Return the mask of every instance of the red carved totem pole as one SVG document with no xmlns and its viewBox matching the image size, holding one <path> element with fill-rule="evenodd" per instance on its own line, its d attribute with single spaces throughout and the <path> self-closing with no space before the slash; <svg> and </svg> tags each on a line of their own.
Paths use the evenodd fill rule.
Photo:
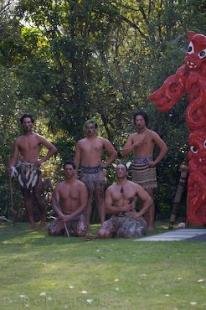
<svg viewBox="0 0 206 310">
<path fill-rule="evenodd" d="M 190 149 L 188 153 L 189 171 L 188 184 L 187 188 L 188 192 L 187 207 L 187 223 L 190 225 L 206 225 L 206 36 L 192 32 L 188 32 L 188 48 L 183 65 L 179 67 L 175 74 L 167 78 L 161 87 L 150 95 L 149 98 L 155 105 L 159 111 L 166 112 L 176 104 L 183 95 L 187 94 L 189 102 L 186 111 L 186 123 L 189 130 L 189 145 Z"/>
</svg>

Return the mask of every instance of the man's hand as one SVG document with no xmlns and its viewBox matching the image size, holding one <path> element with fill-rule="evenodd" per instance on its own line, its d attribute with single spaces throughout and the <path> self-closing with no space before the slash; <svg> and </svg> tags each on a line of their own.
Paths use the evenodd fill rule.
<svg viewBox="0 0 206 310">
<path fill-rule="evenodd" d="M 9 171 L 9 175 L 10 173 L 11 178 L 16 177 L 18 174 L 18 172 L 14 166 L 10 166 Z"/>
<path fill-rule="evenodd" d="M 133 209 L 133 205 L 132 207 L 131 203 L 127 203 L 129 204 L 125 204 L 122 208 L 121 206 L 121 212 L 131 212 Z"/>
<path fill-rule="evenodd" d="M 70 215 L 63 215 L 62 218 L 63 222 L 67 223 L 67 221 L 68 223 L 71 218 Z"/>
<path fill-rule="evenodd" d="M 131 212 L 127 212 L 126 215 L 131 217 L 135 219 L 137 219 L 141 217 L 140 213 L 135 211 L 129 211 Z"/>
<path fill-rule="evenodd" d="M 67 218 L 67 216 L 62 213 L 59 212 L 58 216 L 60 217 L 58 218 L 64 222 L 66 222 Z"/>
<path fill-rule="evenodd" d="M 44 162 L 40 159 L 39 159 L 35 162 L 35 166 L 39 168 L 42 164 Z"/>
<path fill-rule="evenodd" d="M 154 168 L 156 165 L 155 161 L 149 161 L 148 164 L 150 168 Z"/>
<path fill-rule="evenodd" d="M 101 166 L 103 169 L 107 169 L 107 163 L 103 161 L 101 162 Z"/>
</svg>

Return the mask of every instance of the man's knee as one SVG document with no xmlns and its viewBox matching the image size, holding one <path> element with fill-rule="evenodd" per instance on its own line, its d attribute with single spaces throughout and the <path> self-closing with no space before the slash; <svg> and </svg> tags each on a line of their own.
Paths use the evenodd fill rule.
<svg viewBox="0 0 206 310">
<path fill-rule="evenodd" d="M 56 236 L 63 235 L 64 232 L 62 228 L 58 229 L 57 227 L 54 227 L 54 225 L 50 224 L 48 226 L 48 234 L 51 236 Z"/>
<path fill-rule="evenodd" d="M 85 237 L 87 232 L 86 230 L 78 230 L 77 233 L 77 237 Z"/>
<path fill-rule="evenodd" d="M 62 236 L 63 234 L 63 232 L 61 231 L 55 231 L 48 229 L 48 235 L 51 236 Z"/>
<path fill-rule="evenodd" d="M 108 231 L 102 228 L 100 228 L 100 230 L 98 232 L 98 237 L 101 238 L 110 238 L 111 237 L 111 233 Z"/>
</svg>

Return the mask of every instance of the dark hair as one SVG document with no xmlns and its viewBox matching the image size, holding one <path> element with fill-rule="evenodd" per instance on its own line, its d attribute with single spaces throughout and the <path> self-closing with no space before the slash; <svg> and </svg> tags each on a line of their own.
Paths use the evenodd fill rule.
<svg viewBox="0 0 206 310">
<path fill-rule="evenodd" d="M 149 120 L 147 113 L 143 111 L 138 111 L 134 113 L 133 116 L 133 121 L 135 125 L 136 116 L 137 117 L 139 115 L 143 117 L 145 122 L 146 126 L 148 126 Z"/>
<path fill-rule="evenodd" d="M 34 123 L 34 119 L 32 115 L 30 114 L 26 114 L 28 113 L 24 114 L 23 114 L 20 119 L 21 124 L 22 124 L 25 118 L 30 118 L 32 123 Z"/>
<path fill-rule="evenodd" d="M 68 160 L 64 162 L 63 165 L 63 169 L 65 169 L 66 165 L 70 165 L 74 168 L 72 169 L 76 169 L 76 167 L 75 163 L 71 160 Z"/>
<path fill-rule="evenodd" d="M 84 124 L 84 130 L 88 124 L 93 124 L 95 127 L 96 130 L 98 127 L 97 123 L 93 120 L 91 119 L 87 120 Z"/>
<path fill-rule="evenodd" d="M 118 167 L 119 165 L 123 165 L 128 173 L 128 169 L 125 163 L 124 162 L 120 162 L 115 166 Z"/>
</svg>

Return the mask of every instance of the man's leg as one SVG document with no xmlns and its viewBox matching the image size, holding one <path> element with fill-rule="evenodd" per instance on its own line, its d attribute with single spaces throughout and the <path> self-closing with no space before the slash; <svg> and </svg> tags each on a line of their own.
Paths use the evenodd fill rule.
<svg viewBox="0 0 206 310">
<path fill-rule="evenodd" d="M 87 226 L 89 229 L 91 215 L 92 209 L 93 195 L 93 191 L 90 189 L 88 189 L 88 200 L 86 212 L 86 220 Z"/>
<path fill-rule="evenodd" d="M 86 235 L 87 231 L 87 224 L 85 215 L 82 214 L 78 217 L 80 218 L 72 223 L 71 224 L 73 231 L 75 236 L 82 237 Z"/>
<path fill-rule="evenodd" d="M 105 214 L 104 197 L 104 186 L 102 185 L 100 185 L 95 188 L 95 200 L 97 205 L 99 217 L 100 218 L 101 226 L 104 222 L 105 218 Z"/>
<path fill-rule="evenodd" d="M 148 225 L 148 231 L 150 231 L 154 230 L 155 226 L 155 207 L 153 197 L 154 197 L 154 193 L 152 188 L 147 188 L 145 189 L 151 197 L 152 199 L 152 204 L 148 211 L 144 214 L 146 215 L 144 216 L 146 221 Z"/>
<path fill-rule="evenodd" d="M 110 218 L 110 219 L 104 222 L 101 227 L 97 233 L 98 237 L 101 238 L 112 238 L 114 236 L 115 232 L 116 231 L 114 222 L 113 218 Z"/>
<path fill-rule="evenodd" d="M 141 217 L 137 219 L 127 216 L 125 216 L 119 218 L 117 232 L 117 237 L 124 238 L 136 238 L 141 237 L 145 234 L 147 226 L 147 224 L 145 220 Z"/>
<path fill-rule="evenodd" d="M 38 182 L 33 190 L 34 192 L 34 208 L 37 207 L 39 211 L 40 215 L 40 219 L 42 224 L 45 224 L 46 222 L 46 204 L 44 200 L 43 193 L 43 185 L 41 176 L 39 176 L 39 178 Z"/>
<path fill-rule="evenodd" d="M 64 222 L 62 220 L 56 219 L 54 221 L 49 224 L 48 229 L 48 234 L 52 236 L 54 236 L 63 235 L 65 231 L 65 229 Z"/>
<path fill-rule="evenodd" d="M 30 224 L 33 228 L 35 225 L 33 210 L 33 198 L 31 193 L 25 193 L 24 191 L 23 195 L 24 199 L 24 206 L 26 210 Z"/>
<path fill-rule="evenodd" d="M 86 223 L 89 230 L 89 228 L 91 215 L 92 209 L 92 205 L 94 192 L 93 183 L 89 174 L 84 173 L 80 175 L 80 179 L 86 186 L 88 193 L 88 200 L 86 208 Z"/>
</svg>

